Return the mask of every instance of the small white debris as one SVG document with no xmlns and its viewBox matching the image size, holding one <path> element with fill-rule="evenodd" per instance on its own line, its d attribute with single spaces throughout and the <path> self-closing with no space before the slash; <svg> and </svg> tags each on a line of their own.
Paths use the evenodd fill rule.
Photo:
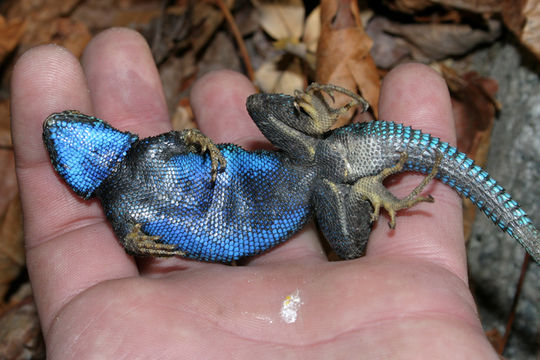
<svg viewBox="0 0 540 360">
<path fill-rule="evenodd" d="M 284 301 L 281 308 L 281 317 L 284 322 L 290 324 L 296 321 L 298 314 L 299 307 L 304 304 L 302 303 L 300 296 L 298 288 L 294 293 L 286 297 Z"/>
</svg>

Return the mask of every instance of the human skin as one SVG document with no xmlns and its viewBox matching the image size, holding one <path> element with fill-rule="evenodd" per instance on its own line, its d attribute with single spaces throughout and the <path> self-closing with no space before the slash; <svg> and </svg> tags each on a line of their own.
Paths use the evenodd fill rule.
<svg viewBox="0 0 540 360">
<path fill-rule="evenodd" d="M 468 285 L 459 196 L 443 184 L 435 181 L 423 191 L 434 196 L 435 204 L 422 203 L 399 213 L 396 230 L 389 230 L 384 215 L 374 228 L 365 257 L 353 261 L 328 262 L 322 250 L 313 224 L 307 227 L 289 241 L 236 267 L 188 260 L 177 257 L 165 259 L 133 259 L 121 248 L 97 201 L 84 201 L 76 196 L 54 172 L 41 139 L 42 122 L 49 114 L 71 108 L 102 118 L 115 127 L 146 137 L 171 130 L 160 80 L 148 47 L 140 35 L 127 29 L 110 29 L 96 36 L 88 46 L 80 62 L 66 50 L 51 44 L 31 49 L 18 60 L 12 76 L 12 127 L 18 180 L 23 205 L 27 263 L 49 359 L 127 358 L 131 359 L 226 358 L 274 358 L 457 359 L 498 359 L 484 335 Z M 384 79 L 380 99 L 379 118 L 408 124 L 455 144 L 455 135 L 449 96 L 444 81 L 428 67 L 410 63 L 392 70 Z M 207 74 L 193 85 L 191 103 L 200 129 L 216 142 L 234 142 L 248 149 L 269 145 L 245 111 L 245 98 L 256 90 L 241 74 L 223 71 Z M 404 196 L 421 180 L 421 175 L 406 174 L 394 178 L 389 188 L 397 195 Z M 297 320 L 286 322 L 282 310 L 290 296 L 298 297 Z"/>
</svg>

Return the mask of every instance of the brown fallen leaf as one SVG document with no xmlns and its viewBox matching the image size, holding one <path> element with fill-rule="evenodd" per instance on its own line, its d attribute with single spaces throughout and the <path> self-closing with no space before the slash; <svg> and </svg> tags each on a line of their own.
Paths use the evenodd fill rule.
<svg viewBox="0 0 540 360">
<path fill-rule="evenodd" d="M 6 212 L 5 212 L 0 220 L 0 299 L 4 299 L 6 293 L 10 287 L 12 282 L 20 273 L 25 264 L 22 223 L 22 212 L 19 197 L 15 196 L 11 201 Z"/>
<path fill-rule="evenodd" d="M 186 6 L 177 6 L 159 7 L 155 6 L 149 12 L 149 9 L 139 9 L 137 13 L 129 13 L 120 12 L 117 16 L 115 23 L 120 21 L 126 26 L 136 24 L 135 28 L 142 33 L 150 45 L 153 57 L 159 69 L 163 62 L 177 54 L 181 53 L 189 47 L 191 26 L 190 18 L 193 6 L 184 5 Z M 193 2 L 188 3 L 193 5 Z"/>
<path fill-rule="evenodd" d="M 299 40 L 303 33 L 304 20 L 305 14 L 304 5 L 301 0 L 263 0 L 258 2 L 257 8 L 259 9 L 261 27 L 273 38 L 277 40 L 292 39 Z"/>
<path fill-rule="evenodd" d="M 255 74 L 256 83 L 263 91 L 267 92 L 276 93 L 293 94 L 295 90 L 304 88 L 306 77 L 303 70 L 304 70 L 299 59 L 291 56 L 287 57 L 280 57 L 264 63 L 258 69 Z"/>
<path fill-rule="evenodd" d="M 317 6 L 308 16 L 305 22 L 305 26 L 304 33 L 302 38 L 302 42 L 306 45 L 306 50 L 314 55 L 316 53 L 319 39 L 321 31 L 320 10 L 320 6 Z"/>
<path fill-rule="evenodd" d="M 41 44 L 50 43 L 51 39 L 58 30 L 57 25 L 54 20 L 67 15 L 74 9 L 78 1 L 74 0 L 63 1 L 59 0 L 22 0 L 12 2 L 6 12 L 8 19 L 17 18 L 24 18 L 26 22 L 26 28 L 20 40 L 19 45 L 18 52 L 21 53 L 34 46 Z"/>
<path fill-rule="evenodd" d="M 9 100 L 5 99 L 7 100 L 0 101 L 0 149 L 11 149 L 12 145 L 10 125 L 10 119 Z"/>
<path fill-rule="evenodd" d="M 171 118 L 171 123 L 173 129 L 178 131 L 186 129 L 196 128 L 197 126 L 194 120 L 194 115 L 188 99 L 187 97 L 181 100 L 180 100 Z"/>
<path fill-rule="evenodd" d="M 208 45 L 202 59 L 197 64 L 199 69 L 198 74 L 200 76 L 211 71 L 223 69 L 229 69 L 238 72 L 242 72 L 242 65 L 233 41 L 224 31 L 220 31 L 215 34 L 212 40 Z"/>
<path fill-rule="evenodd" d="M 49 28 L 44 30 L 44 32 L 50 39 L 45 42 L 51 42 L 63 46 L 71 52 L 77 57 L 81 56 L 86 46 L 91 39 L 91 35 L 87 26 L 83 23 L 79 21 L 75 21 L 69 18 L 59 18 L 52 21 Z"/>
<path fill-rule="evenodd" d="M 194 25 L 193 33 L 191 37 L 192 46 L 194 51 L 197 52 L 207 44 L 210 39 L 224 20 L 224 16 L 220 9 L 211 2 L 213 1 L 196 1 L 194 4 L 191 20 L 193 27 Z M 225 0 L 225 5 L 230 9 L 235 1 L 232 0 Z"/>
<path fill-rule="evenodd" d="M 190 86 L 196 77 L 197 73 L 197 61 L 193 51 L 185 51 L 181 57 L 169 56 L 166 61 L 159 66 L 159 72 L 168 108 L 171 114 L 175 112 L 182 92 Z"/>
<path fill-rule="evenodd" d="M 436 60 L 441 60 L 450 56 L 457 56 L 462 55 L 481 44 L 491 43 L 498 38 L 501 32 L 501 26 L 499 20 L 488 20 L 486 23 L 488 29 L 478 28 L 474 28 L 467 24 L 442 24 L 438 23 L 418 24 L 405 24 L 389 21 L 383 22 L 383 31 L 406 40 L 410 45 L 411 52 L 413 59 L 424 62 Z"/>
<path fill-rule="evenodd" d="M 6 55 L 10 53 L 18 44 L 26 28 L 26 21 L 20 18 L 14 18 L 7 20 L 2 16 L 0 14 L 0 61 L 3 61 Z"/>
<path fill-rule="evenodd" d="M 396 66 L 400 63 L 410 61 L 412 60 L 412 52 L 411 45 L 404 39 L 398 36 L 394 36 L 386 32 L 385 29 L 390 20 L 381 16 L 374 16 L 368 23 L 366 29 L 367 34 L 373 39 L 374 43 L 370 52 L 378 68 L 385 69 L 390 69 Z"/>
<path fill-rule="evenodd" d="M 301 89 L 305 86 L 306 76 L 300 59 L 307 60 L 307 46 L 301 39 L 304 29 L 305 11 L 303 2 L 299 0 L 264 0 L 256 2 L 256 7 L 259 15 L 261 28 L 271 37 L 275 40 L 274 48 L 281 51 L 275 56 L 269 57 L 259 67 L 255 73 L 255 82 L 260 89 L 266 92 L 275 92 L 291 94 L 297 89 Z"/>
<path fill-rule="evenodd" d="M 122 26 L 129 27 L 140 30 L 141 25 L 145 25 L 152 19 L 160 15 L 160 5 L 164 2 L 160 0 L 144 0 L 146 1 L 130 0 L 115 1 L 107 0 L 94 0 L 92 1 L 78 1 L 77 5 L 70 13 L 69 17 L 75 20 L 82 21 L 90 28 L 92 33 L 95 34 L 99 31 L 115 26 Z"/>
<path fill-rule="evenodd" d="M 125 9 L 118 10 L 115 14 L 114 19 L 111 25 L 117 26 L 128 27 L 134 24 L 140 25 L 141 24 L 147 24 L 154 19 L 161 15 L 160 8 L 154 4 L 146 4 L 142 3 L 141 5 L 146 5 L 144 6 L 140 6 L 132 7 Z M 171 13 L 176 14 L 179 7 L 172 7 Z M 183 9 L 178 12 L 183 13 Z"/>
<path fill-rule="evenodd" d="M 45 359 L 45 352 L 43 339 L 41 334 L 39 320 L 37 314 L 37 310 L 30 293 L 30 285 L 27 291 L 28 295 L 23 299 L 13 304 L 0 313 L 0 356 L 4 359 Z"/>
<path fill-rule="evenodd" d="M 502 11 L 502 17 L 505 24 L 517 37 L 521 43 L 531 51 L 538 58 L 540 58 L 540 0 L 523 0 L 519 1 L 509 0 L 503 0 Z"/>
<path fill-rule="evenodd" d="M 389 8 L 393 10 L 411 14 L 427 9 L 436 5 L 440 5 L 446 8 L 451 8 L 470 11 L 470 12 L 486 14 L 498 13 L 501 9 L 501 0 L 477 0 L 473 1 L 467 0 L 385 0 L 384 2 Z"/>
<path fill-rule="evenodd" d="M 6 12 L 8 18 L 18 17 L 27 19 L 30 22 L 36 22 L 40 23 L 44 20 L 50 19 L 68 14 L 76 7 L 80 0 L 22 0 L 18 1 L 12 1 L 9 5 L 9 7 Z"/>
<path fill-rule="evenodd" d="M 3 216 L 8 206 L 13 197 L 17 195 L 18 188 L 15 173 L 15 169 L 14 154 L 12 148 L 0 148 L 0 169 L 2 169 L 0 179 L 0 218 Z"/>
<path fill-rule="evenodd" d="M 361 23 L 359 10 L 356 1 L 340 0 L 322 0 L 321 5 L 321 35 L 319 39 L 317 53 L 317 67 L 316 78 L 319 83 L 331 83 L 348 89 L 355 92 L 359 89 L 361 94 L 370 104 L 376 117 L 377 112 L 380 86 L 380 79 L 374 61 L 370 54 L 370 50 L 372 46 L 372 41 L 366 33 Z M 336 105 L 340 105 L 350 100 L 343 96 L 336 95 Z M 335 127 L 342 126 L 349 122 L 350 116 L 341 118 Z"/>
</svg>

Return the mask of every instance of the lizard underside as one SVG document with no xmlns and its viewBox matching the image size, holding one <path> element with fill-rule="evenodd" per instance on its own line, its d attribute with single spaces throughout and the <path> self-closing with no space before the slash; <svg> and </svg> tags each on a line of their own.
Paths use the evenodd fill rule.
<svg viewBox="0 0 540 360">
<path fill-rule="evenodd" d="M 431 179 L 437 178 L 474 202 L 498 226 L 519 241 L 536 260 L 540 261 L 540 234 L 523 210 L 488 174 L 455 148 L 437 138 L 397 123 L 378 121 L 354 124 L 330 130 L 339 115 L 358 105 L 367 108 L 367 103 L 356 94 L 337 86 L 313 84 L 304 91 L 291 96 L 279 94 L 254 94 L 247 99 L 247 109 L 257 126 L 278 151 L 247 151 L 233 144 L 216 144 L 196 130 L 175 131 L 144 139 L 130 133 L 117 130 L 101 120 L 75 111 L 66 111 L 49 115 L 44 124 L 43 138 L 55 169 L 75 192 L 84 198 L 99 197 L 116 234 L 128 252 L 135 255 L 166 256 L 179 255 L 200 260 L 226 262 L 263 252 L 290 238 L 314 216 L 333 249 L 344 259 L 356 258 L 364 254 L 372 223 L 383 208 L 390 214 L 390 227 L 395 227 L 396 212 L 422 201 L 432 202 L 433 198 L 420 193 Z M 404 199 L 395 198 L 381 183 L 386 177 L 402 171 L 416 171 L 428 176 Z M 352 100 L 342 107 L 332 108 L 323 93 L 331 96 L 335 92 L 346 93 Z"/>
</svg>

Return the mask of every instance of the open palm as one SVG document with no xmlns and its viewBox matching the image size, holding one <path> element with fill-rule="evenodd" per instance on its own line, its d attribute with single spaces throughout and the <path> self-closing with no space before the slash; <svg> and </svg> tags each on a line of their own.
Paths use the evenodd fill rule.
<svg viewBox="0 0 540 360">
<path fill-rule="evenodd" d="M 435 197 L 435 204 L 420 204 L 399 214 L 396 230 L 390 231 L 383 220 L 374 228 L 366 257 L 354 261 L 328 262 L 320 247 L 314 226 L 309 226 L 291 240 L 239 267 L 191 261 L 179 258 L 134 260 L 122 250 L 96 201 L 81 201 L 53 171 L 41 139 L 41 123 L 51 113 L 72 108 L 105 119 L 117 128 L 148 137 L 171 129 L 159 77 L 145 42 L 137 33 L 123 29 L 111 29 L 97 36 L 87 48 L 81 64 L 64 49 L 51 45 L 32 49 L 19 59 L 12 77 L 12 125 L 18 175 L 24 211 L 28 267 L 50 359 L 77 358 L 177 359 L 182 358 L 416 358 L 438 359 L 497 358 L 484 336 L 467 283 L 459 197 L 439 182 L 429 185 L 427 191 Z M 381 118 L 409 124 L 452 142 L 454 138 L 450 102 L 444 82 L 429 69 L 420 65 L 405 65 L 393 71 L 385 78 L 379 108 Z M 233 142 L 252 149 L 267 143 L 245 111 L 245 98 L 255 90 L 243 76 L 226 71 L 209 74 L 196 83 L 192 92 L 192 105 L 201 129 L 216 142 Z M 392 192 L 403 196 L 420 181 L 418 174 L 398 177 L 392 185 Z"/>
</svg>

